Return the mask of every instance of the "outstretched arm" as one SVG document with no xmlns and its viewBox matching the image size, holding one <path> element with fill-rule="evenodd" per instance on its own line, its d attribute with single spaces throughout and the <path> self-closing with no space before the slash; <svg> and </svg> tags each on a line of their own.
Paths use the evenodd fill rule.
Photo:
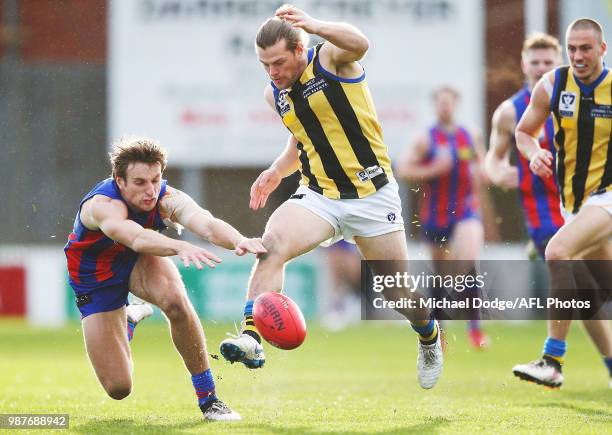
<svg viewBox="0 0 612 435">
<path fill-rule="evenodd" d="M 283 151 L 275 160 L 269 168 L 262 172 L 251 186 L 250 195 L 250 208 L 254 210 L 265 207 L 267 200 L 272 192 L 280 185 L 282 179 L 296 172 L 299 168 L 299 159 L 297 146 L 298 142 L 296 138 L 291 134 Z M 269 84 L 265 89 L 264 96 L 268 104 L 274 110 L 275 104 L 272 87 Z"/>
<path fill-rule="evenodd" d="M 128 210 L 124 203 L 99 194 L 85 203 L 81 210 L 81 218 L 84 225 L 91 230 L 100 230 L 109 238 L 139 253 L 160 256 L 167 256 L 178 255 L 187 268 L 191 262 L 199 269 L 203 268 L 202 263 L 214 268 L 214 262 L 220 263 L 221 259 L 204 249 L 183 241 L 172 239 L 152 230 L 145 228 L 128 218 Z"/>
<path fill-rule="evenodd" d="M 167 192 L 160 202 L 160 213 L 171 220 L 184 226 L 194 233 L 216 245 L 229 249 L 234 249 L 237 255 L 243 255 L 248 252 L 257 254 L 266 252 L 260 239 L 250 239 L 245 237 L 237 230 L 232 226 L 226 222 L 213 216 L 209 211 L 202 208 L 187 194 L 175 188 L 168 187 Z"/>
<path fill-rule="evenodd" d="M 552 74 L 548 73 L 537 83 L 532 93 L 530 103 L 517 126 L 515 134 L 518 150 L 530 161 L 530 169 L 537 175 L 541 177 L 548 177 L 553 174 L 552 167 L 553 157 L 550 151 L 541 148 L 537 138 L 539 133 L 550 114 L 550 98 L 545 88 L 545 80 L 551 80 Z"/>
<path fill-rule="evenodd" d="M 481 130 L 475 127 L 471 132 L 472 140 L 475 153 L 475 157 L 471 167 L 472 167 L 471 175 L 475 188 L 479 189 L 489 184 L 489 179 L 484 168 L 484 162 L 486 153 L 486 149 L 484 143 L 484 138 Z"/>
<path fill-rule="evenodd" d="M 506 189 L 514 189 L 518 187 L 518 169 L 510 163 L 509 157 L 516 124 L 516 112 L 511 100 L 506 100 L 497 108 L 493 115 L 490 142 L 490 146 L 485 158 L 485 171 L 492 183 Z"/>
<path fill-rule="evenodd" d="M 252 185 L 250 192 L 250 208 L 254 210 L 265 207 L 268 198 L 273 191 L 279 186 L 282 179 L 292 174 L 298 170 L 299 166 L 297 143 L 295 136 L 290 135 L 283 153 L 273 162 L 271 166 L 260 174 Z"/>
</svg>

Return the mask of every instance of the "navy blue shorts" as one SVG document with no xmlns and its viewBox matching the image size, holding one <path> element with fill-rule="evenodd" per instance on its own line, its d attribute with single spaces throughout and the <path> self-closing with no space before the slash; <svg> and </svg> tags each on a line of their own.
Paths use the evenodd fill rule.
<svg viewBox="0 0 612 435">
<path fill-rule="evenodd" d="M 540 228 L 535 230 L 529 230 L 529 234 L 538 252 L 542 259 L 546 258 L 545 257 L 545 250 L 548 243 L 557 231 L 557 229 Z"/>
<path fill-rule="evenodd" d="M 472 210 L 468 209 L 461 218 L 453 220 L 448 225 L 443 227 L 432 225 L 424 225 L 422 228 L 422 236 L 424 240 L 432 244 L 438 245 L 441 244 L 449 243 L 456 225 L 461 222 L 470 219 L 476 219 L 480 220 L 480 216 Z"/>
<path fill-rule="evenodd" d="M 112 311 L 128 304 L 128 295 L 129 291 L 127 283 L 111 286 L 98 288 L 84 292 L 83 291 L 75 292 L 76 304 L 81 314 L 81 319 L 95 313 Z"/>
</svg>

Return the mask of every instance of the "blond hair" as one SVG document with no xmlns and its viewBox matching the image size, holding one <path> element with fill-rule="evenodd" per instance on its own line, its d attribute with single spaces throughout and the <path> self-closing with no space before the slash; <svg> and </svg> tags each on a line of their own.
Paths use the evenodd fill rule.
<svg viewBox="0 0 612 435">
<path fill-rule="evenodd" d="M 130 137 L 122 137 L 113 144 L 112 150 L 109 154 L 110 161 L 112 169 L 112 178 L 118 177 L 126 179 L 127 169 L 131 163 L 135 163 L 139 162 L 149 164 L 160 163 L 162 172 L 166 168 L 167 162 L 167 151 L 155 140 L 149 138 L 132 136 Z"/>
<path fill-rule="evenodd" d="M 529 50 L 538 49 L 553 49 L 558 54 L 560 54 L 562 50 L 561 44 L 559 43 L 558 39 L 551 35 L 543 33 L 537 32 L 529 35 L 525 40 L 523 44 L 522 53 L 523 57 Z"/>
</svg>

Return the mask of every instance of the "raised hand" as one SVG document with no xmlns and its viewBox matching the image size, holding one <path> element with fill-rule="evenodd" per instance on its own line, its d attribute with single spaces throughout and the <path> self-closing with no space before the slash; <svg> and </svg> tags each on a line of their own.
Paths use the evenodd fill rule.
<svg viewBox="0 0 612 435">
<path fill-rule="evenodd" d="M 250 208 L 254 210 L 265 207 L 268 197 L 278 186 L 283 179 L 276 169 L 270 168 L 260 174 L 251 187 L 250 194 Z"/>
<path fill-rule="evenodd" d="M 289 22 L 295 27 L 301 28 L 308 33 L 312 34 L 316 34 L 320 22 L 310 16 L 302 10 L 290 5 L 284 5 L 276 10 L 276 16 Z"/>
</svg>

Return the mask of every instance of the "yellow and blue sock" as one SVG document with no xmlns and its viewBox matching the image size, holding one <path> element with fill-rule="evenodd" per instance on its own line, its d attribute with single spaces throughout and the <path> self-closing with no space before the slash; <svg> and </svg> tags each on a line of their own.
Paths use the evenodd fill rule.
<svg viewBox="0 0 612 435">
<path fill-rule="evenodd" d="M 418 326 L 411 323 L 411 327 L 417 333 L 422 344 L 431 344 L 435 343 L 437 339 L 438 331 L 437 325 L 434 319 L 430 319 L 428 323 L 425 325 Z"/>
<path fill-rule="evenodd" d="M 564 356 L 566 352 L 567 348 L 567 342 L 564 340 L 559 340 L 549 337 L 548 336 L 544 344 L 543 357 L 551 359 L 558 362 L 562 366 L 564 361 Z"/>
<path fill-rule="evenodd" d="M 609 375 L 612 379 L 612 357 L 606 357 L 602 360 L 604 360 L 604 364 L 607 366 L 609 373 Z"/>
<path fill-rule="evenodd" d="M 131 321 L 129 318 L 127 321 L 127 331 L 128 341 L 131 341 L 133 338 L 134 331 L 137 324 L 138 323 Z"/>
<path fill-rule="evenodd" d="M 215 391 L 215 386 L 213 377 L 210 369 L 208 369 L 200 374 L 192 375 L 191 379 L 198 399 L 198 405 L 200 406 L 205 405 L 212 400 L 217 399 Z"/>
<path fill-rule="evenodd" d="M 248 300 L 245 305 L 244 312 L 244 316 L 241 333 L 249 335 L 255 339 L 259 343 L 261 343 L 261 338 L 255 326 L 253 318 L 253 308 L 254 300 Z"/>
</svg>

